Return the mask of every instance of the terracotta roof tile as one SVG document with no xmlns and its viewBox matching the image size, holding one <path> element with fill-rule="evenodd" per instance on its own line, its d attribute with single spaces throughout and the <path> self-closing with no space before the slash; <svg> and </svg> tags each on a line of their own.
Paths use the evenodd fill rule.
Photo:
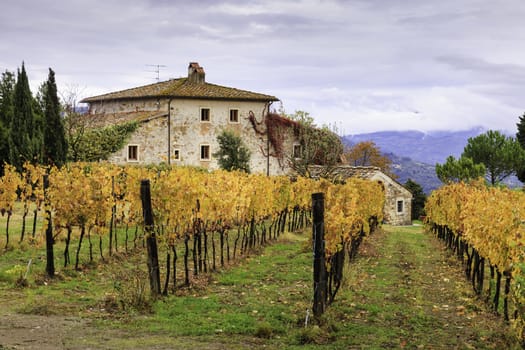
<svg viewBox="0 0 525 350">
<path fill-rule="evenodd" d="M 92 97 L 85 98 L 80 102 L 87 103 L 91 103 L 100 101 L 117 100 L 126 100 L 140 98 L 179 98 L 202 99 L 230 100 L 253 101 L 279 101 L 276 97 L 244 90 L 217 85 L 204 82 L 202 83 L 196 83 L 190 82 L 188 78 L 179 78 L 157 83 L 101 95 Z"/>
</svg>

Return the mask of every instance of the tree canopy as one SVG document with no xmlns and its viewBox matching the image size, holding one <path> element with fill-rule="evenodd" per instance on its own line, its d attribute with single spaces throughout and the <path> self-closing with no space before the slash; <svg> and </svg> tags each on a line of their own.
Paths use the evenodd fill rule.
<svg viewBox="0 0 525 350">
<path fill-rule="evenodd" d="M 64 124 L 61 116 L 60 115 L 60 106 L 58 97 L 54 71 L 50 67 L 49 72 L 48 79 L 45 84 L 44 107 L 44 115 L 45 119 L 44 128 L 44 162 L 50 164 L 60 166 L 65 163 L 67 154 L 67 143 L 65 135 Z"/>
<path fill-rule="evenodd" d="M 522 148 L 523 149 L 525 150 L 525 112 L 523 115 L 519 117 L 519 121 L 517 124 L 517 130 L 516 139 Z M 523 164 L 517 169 L 516 170 L 516 174 L 518 178 L 521 182 L 525 182 L 525 164 Z"/>
<path fill-rule="evenodd" d="M 6 70 L 2 75 L 0 81 L 0 176 L 3 175 L 3 168 L 5 163 L 9 163 L 9 134 L 10 126 L 14 113 L 14 87 L 16 82 L 14 74 Z"/>
<path fill-rule="evenodd" d="M 74 113 L 71 117 L 78 123 L 78 129 L 71 130 L 71 134 L 68 134 L 70 145 L 68 149 L 68 160 L 75 161 L 83 161 L 90 162 L 94 161 L 105 160 L 113 153 L 121 149 L 130 136 L 138 127 L 138 122 L 132 122 L 108 126 L 101 128 L 97 128 L 86 130 L 84 124 L 78 121 L 84 118 Z"/>
<path fill-rule="evenodd" d="M 349 165 L 356 166 L 374 166 L 380 168 L 385 173 L 394 178 L 398 177 L 391 172 L 392 162 L 390 158 L 382 154 L 379 147 L 372 141 L 362 141 L 348 148 L 345 153 L 344 156 Z"/>
<path fill-rule="evenodd" d="M 437 177 L 444 183 L 457 182 L 465 182 L 485 176 L 486 169 L 483 163 L 475 164 L 472 159 L 464 156 L 457 159 L 453 156 L 449 156 L 444 164 L 436 164 L 435 168 Z"/>
<path fill-rule="evenodd" d="M 296 111 L 296 113 L 286 116 L 299 124 L 298 131 L 299 145 L 295 145 L 292 153 L 289 157 L 289 166 L 302 176 L 309 176 L 309 172 L 308 167 L 312 165 L 321 165 L 327 167 L 327 172 L 336 165 L 341 163 L 341 159 L 344 148 L 341 140 L 334 130 L 327 126 L 318 127 L 314 124 L 314 120 L 307 111 Z"/>
<path fill-rule="evenodd" d="M 232 131 L 229 130 L 225 130 L 216 137 L 219 144 L 219 150 L 212 155 L 217 158 L 220 168 L 229 171 L 238 170 L 250 173 L 249 160 L 250 162 L 250 150 L 243 144 L 241 137 L 237 135 Z"/>
<path fill-rule="evenodd" d="M 37 104 L 31 93 L 27 76 L 24 64 L 22 64 L 22 68 L 18 70 L 16 83 L 14 88 L 13 109 L 13 116 L 10 124 L 9 141 L 10 163 L 20 170 L 25 162 L 38 163 L 41 159 L 42 135 L 42 129 L 41 116 L 37 114 Z"/>
<path fill-rule="evenodd" d="M 521 168 L 525 158 L 525 152 L 521 147 L 519 143 L 516 139 L 504 135 L 498 131 L 489 130 L 485 133 L 473 138 L 469 138 L 467 143 L 461 156 L 471 158 L 475 164 L 484 164 L 486 168 L 486 179 L 493 185 L 500 182 L 509 176 L 515 173 Z"/>
</svg>

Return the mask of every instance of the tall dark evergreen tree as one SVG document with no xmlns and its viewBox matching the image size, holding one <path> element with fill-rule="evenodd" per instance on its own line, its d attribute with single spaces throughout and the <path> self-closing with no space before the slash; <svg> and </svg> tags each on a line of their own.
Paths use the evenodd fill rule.
<svg viewBox="0 0 525 350">
<path fill-rule="evenodd" d="M 516 138 L 519 143 L 524 150 L 525 150 L 525 112 L 523 115 L 519 117 L 519 123 L 518 121 L 517 126 L 518 132 L 517 130 Z M 525 164 L 522 164 L 516 172 L 516 174 L 518 178 L 521 182 L 525 182 Z"/>
<path fill-rule="evenodd" d="M 50 67 L 49 72 L 48 79 L 45 84 L 44 99 L 44 136 L 43 159 L 44 163 L 60 166 L 64 164 L 66 160 L 67 150 L 67 145 L 63 120 L 60 115 L 60 106 L 58 98 L 54 72 Z"/>
<path fill-rule="evenodd" d="M 411 210 L 411 216 L 412 220 L 418 219 L 425 214 L 424 208 L 427 197 L 422 188 L 421 185 L 410 179 L 408 179 L 405 184 L 405 188 L 406 188 L 411 192 L 413 196 Z"/>
<path fill-rule="evenodd" d="M 9 128 L 14 112 L 14 104 L 13 100 L 14 96 L 15 76 L 12 72 L 4 71 L 0 80 L 0 176 L 3 175 L 3 168 L 5 163 L 9 163 Z"/>
<path fill-rule="evenodd" d="M 17 73 L 17 80 L 14 91 L 14 112 L 10 127 L 9 138 L 10 158 L 10 163 L 15 166 L 20 170 L 24 162 L 29 161 L 34 163 L 35 159 L 34 140 L 33 136 L 35 132 L 35 123 L 34 100 L 31 93 L 27 76 L 24 64 L 22 64 L 22 68 Z"/>
</svg>

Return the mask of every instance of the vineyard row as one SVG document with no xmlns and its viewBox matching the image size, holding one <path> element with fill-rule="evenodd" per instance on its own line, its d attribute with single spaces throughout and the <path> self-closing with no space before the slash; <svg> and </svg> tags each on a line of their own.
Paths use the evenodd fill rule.
<svg viewBox="0 0 525 350">
<path fill-rule="evenodd" d="M 525 193 L 504 188 L 488 187 L 482 182 L 474 182 L 469 184 L 461 183 L 449 184 L 432 193 L 426 204 L 427 220 L 427 228 L 436 234 L 458 257 L 464 264 L 467 278 L 471 281 L 474 290 L 479 296 L 484 296 L 497 313 L 502 309 L 505 320 L 511 321 L 519 336 L 524 338 L 525 322 L 525 229 L 524 223 L 525 215 Z M 504 277 L 503 305 L 500 305 L 502 281 Z M 486 270 L 487 266 L 490 280 L 486 283 Z M 514 312 L 508 312 L 512 304 Z"/>
<path fill-rule="evenodd" d="M 93 260 L 92 237 L 99 238 L 100 257 L 104 258 L 102 246 L 103 238 L 109 243 L 108 252 L 109 256 L 116 248 L 117 227 L 125 231 L 126 250 L 131 236 L 128 231 L 134 232 L 133 247 L 137 246 L 138 231 L 143 232 L 143 216 L 140 189 L 142 179 L 150 179 L 155 234 L 160 249 L 169 261 L 177 258 L 176 244 L 184 244 L 185 284 L 189 283 L 189 251 L 193 252 L 193 275 L 215 269 L 216 255 L 221 265 L 241 254 L 276 237 L 287 229 L 291 231 L 301 229 L 311 222 L 311 193 L 323 191 L 326 195 L 326 254 L 329 258 L 339 251 L 352 246 L 370 231 L 371 223 L 381 222 L 384 197 L 380 184 L 364 180 L 350 179 L 344 184 L 333 184 L 325 180 L 316 181 L 304 178 L 275 177 L 237 172 L 213 171 L 185 167 L 163 168 L 123 167 L 106 164 L 74 163 L 59 169 L 55 168 L 47 169 L 26 164 L 22 175 L 6 165 L 4 175 L 0 180 L 0 210 L 8 216 L 12 215 L 17 201 L 22 203 L 24 232 L 26 216 L 30 207 L 34 209 L 34 223 L 38 214 L 46 216 L 42 230 L 46 229 L 50 220 L 53 240 L 65 240 L 64 266 L 71 264 L 69 250 L 71 241 L 78 242 L 75 267 L 79 266 L 78 253 L 85 238 L 89 239 L 89 260 Z M 165 293 L 170 279 L 169 262 L 165 272 Z M 9 220 L 6 221 L 6 248 L 9 244 Z M 44 190 L 44 175 L 48 180 L 48 187 Z"/>
</svg>

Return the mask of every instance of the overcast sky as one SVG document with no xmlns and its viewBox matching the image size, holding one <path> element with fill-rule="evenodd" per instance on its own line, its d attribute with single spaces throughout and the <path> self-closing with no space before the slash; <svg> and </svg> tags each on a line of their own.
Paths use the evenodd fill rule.
<svg viewBox="0 0 525 350">
<path fill-rule="evenodd" d="M 280 99 L 287 114 L 300 109 L 309 112 L 319 124 L 335 124 L 341 133 L 348 134 L 385 130 L 461 130 L 477 126 L 514 132 L 519 116 L 525 112 L 525 0 L 519 0 L 255 0 L 251 1 L 89 0 L 3 0 L 0 11 L 0 71 L 16 70 L 24 60 L 33 90 L 46 79 L 48 66 L 55 70 L 59 91 L 77 90 L 85 97 L 156 82 L 156 67 L 148 65 L 160 65 L 160 80 L 186 76 L 188 62 L 197 61 L 205 69 L 207 82 L 274 95 Z"/>
</svg>

